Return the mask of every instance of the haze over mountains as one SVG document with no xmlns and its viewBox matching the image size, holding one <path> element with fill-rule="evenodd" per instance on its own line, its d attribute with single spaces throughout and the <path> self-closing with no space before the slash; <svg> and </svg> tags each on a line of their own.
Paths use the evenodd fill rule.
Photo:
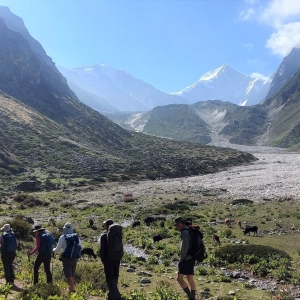
<svg viewBox="0 0 300 300">
<path fill-rule="evenodd" d="M 202 101 L 189 105 L 172 105 L 161 107 L 157 107 L 146 113 L 118 114 L 110 114 L 110 118 L 125 128 L 154 135 L 192 142 L 227 146 L 231 143 L 247 145 L 260 145 L 299 148 L 300 106 L 300 94 L 299 90 L 300 82 L 300 66 L 299 62 L 300 58 L 300 49 L 294 48 L 291 52 L 283 61 L 274 75 L 268 97 L 260 104 L 249 106 L 239 106 L 230 102 L 225 102 L 217 100 Z M 213 73 L 207 74 L 203 79 L 214 78 L 222 68 Z"/>
<path fill-rule="evenodd" d="M 213 147 L 206 147 L 198 144 L 188 145 L 186 143 L 158 138 L 125 130 L 101 114 L 79 101 L 74 93 L 69 87 L 65 79 L 56 68 L 39 43 L 29 36 L 22 20 L 13 14 L 6 8 L 0 7 L 0 129 L 0 174 L 6 176 L 37 167 L 41 170 L 56 171 L 67 176 L 77 176 L 87 178 L 96 182 L 129 180 L 134 178 L 143 179 L 148 178 L 152 179 L 168 177 L 179 177 L 217 171 L 218 168 L 235 165 L 256 160 L 251 154 L 240 152 L 233 149 L 224 149 Z"/>
</svg>

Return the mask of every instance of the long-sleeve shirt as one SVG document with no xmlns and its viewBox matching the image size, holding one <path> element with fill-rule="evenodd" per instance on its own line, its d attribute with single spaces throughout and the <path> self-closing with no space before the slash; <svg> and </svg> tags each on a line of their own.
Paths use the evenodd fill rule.
<svg viewBox="0 0 300 300">
<path fill-rule="evenodd" d="M 190 246 L 190 236 L 188 228 L 185 225 L 181 231 L 181 243 L 180 258 L 180 262 L 184 260 L 188 260 L 192 258 L 192 256 L 187 254 Z"/>
<path fill-rule="evenodd" d="M 29 252 L 28 251 L 28 255 L 31 255 L 39 251 L 39 250 L 41 246 L 41 238 L 39 234 L 36 236 L 36 241 L 35 248 Z"/>
<path fill-rule="evenodd" d="M 64 251 L 67 247 L 67 243 L 65 239 L 65 235 L 61 235 L 58 241 L 57 245 L 53 250 L 54 253 L 58 253 L 62 248 L 63 250 Z M 79 247 L 80 245 L 81 249 L 83 249 L 83 245 L 80 239 L 79 240 Z"/>
</svg>

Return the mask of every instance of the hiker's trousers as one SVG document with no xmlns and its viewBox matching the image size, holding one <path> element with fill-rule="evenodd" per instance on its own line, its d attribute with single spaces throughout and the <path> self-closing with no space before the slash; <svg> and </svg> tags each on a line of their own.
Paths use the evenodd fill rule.
<svg viewBox="0 0 300 300">
<path fill-rule="evenodd" d="M 35 261 L 34 266 L 34 284 L 36 284 L 38 283 L 39 273 L 40 272 L 38 272 L 41 265 L 43 262 L 45 273 L 46 273 L 47 283 L 52 283 L 52 274 L 50 268 L 51 258 L 51 254 L 45 253 L 39 253 Z"/>
<path fill-rule="evenodd" d="M 4 270 L 5 275 L 6 283 L 10 283 L 13 284 L 14 282 L 15 277 L 13 267 L 13 262 L 16 256 L 16 252 L 9 252 L 5 253 L 2 253 L 1 255 L 1 259 L 3 264 Z"/>
<path fill-rule="evenodd" d="M 104 264 L 104 268 L 106 279 L 108 290 L 108 300 L 121 300 L 121 295 L 118 289 L 119 267 L 120 269 L 120 260 L 114 261 L 108 260 L 106 260 L 102 263 Z"/>
</svg>

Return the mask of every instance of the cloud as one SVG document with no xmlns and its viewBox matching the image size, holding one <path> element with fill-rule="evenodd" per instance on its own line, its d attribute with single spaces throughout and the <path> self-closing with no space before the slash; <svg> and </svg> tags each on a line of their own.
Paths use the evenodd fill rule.
<svg viewBox="0 0 300 300">
<path fill-rule="evenodd" d="M 265 46 L 270 49 L 273 53 L 284 57 L 291 51 L 293 47 L 300 47 L 300 0 L 273 0 L 265 1 L 245 0 L 247 8 L 240 12 L 239 17 L 244 21 L 256 20 L 261 23 L 269 26 L 273 28 L 273 32 L 266 42 Z"/>
<path fill-rule="evenodd" d="M 252 50 L 252 49 L 254 45 L 250 43 L 246 43 L 248 44 L 245 44 L 242 46 L 248 50 Z"/>
<path fill-rule="evenodd" d="M 300 22 L 292 22 L 294 23 L 290 23 L 280 26 L 277 30 L 277 31 L 273 33 L 266 43 L 266 47 L 271 49 L 273 53 L 277 54 L 281 56 L 285 56 L 290 52 L 293 47 L 300 47 Z"/>
<path fill-rule="evenodd" d="M 239 15 L 240 19 L 244 21 L 251 20 L 252 18 L 255 14 L 255 12 L 253 8 L 249 8 L 245 10 L 242 10 Z"/>
<path fill-rule="evenodd" d="M 266 81 L 271 81 L 270 77 L 264 76 L 263 74 L 257 73 L 253 73 L 250 75 L 253 79 L 254 78 L 260 79 Z"/>
</svg>

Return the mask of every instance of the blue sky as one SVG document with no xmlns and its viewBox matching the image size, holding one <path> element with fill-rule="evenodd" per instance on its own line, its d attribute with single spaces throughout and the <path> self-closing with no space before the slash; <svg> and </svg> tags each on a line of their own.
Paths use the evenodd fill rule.
<svg viewBox="0 0 300 300">
<path fill-rule="evenodd" d="M 0 0 L 0 5 L 9 7 L 12 12 L 22 18 L 31 35 L 40 42 L 48 54 L 56 64 L 68 68 L 86 65 L 103 64 L 119 69 L 125 69 L 135 77 L 144 81 L 164 92 L 175 92 L 187 87 L 200 78 L 205 72 L 219 67 L 224 63 L 241 72 L 249 75 L 255 73 L 267 76 L 273 72 L 293 47 L 300 45 L 300 1 L 296 0 L 170 0 L 104 0 Z"/>
</svg>

